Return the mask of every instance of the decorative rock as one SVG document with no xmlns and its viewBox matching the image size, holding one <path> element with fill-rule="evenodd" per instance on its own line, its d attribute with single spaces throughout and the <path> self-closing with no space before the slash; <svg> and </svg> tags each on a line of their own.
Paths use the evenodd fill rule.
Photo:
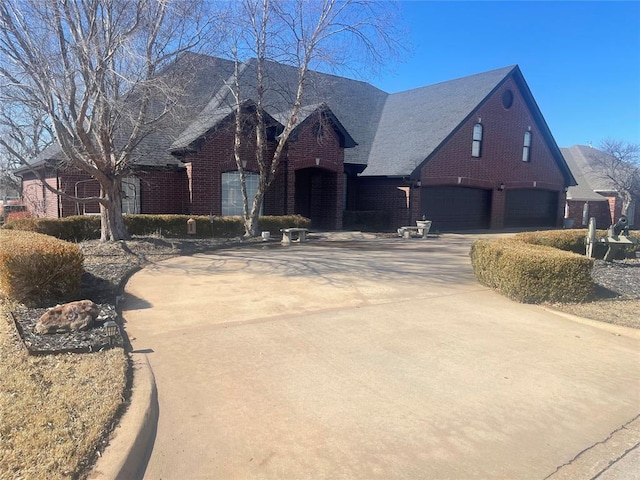
<svg viewBox="0 0 640 480">
<path fill-rule="evenodd" d="M 50 309 L 40 317 L 34 328 L 35 332 L 39 334 L 60 333 L 75 331 L 86 330 L 93 324 L 99 313 L 99 308 L 95 303 L 90 300 L 82 300 L 59 305 Z"/>
</svg>

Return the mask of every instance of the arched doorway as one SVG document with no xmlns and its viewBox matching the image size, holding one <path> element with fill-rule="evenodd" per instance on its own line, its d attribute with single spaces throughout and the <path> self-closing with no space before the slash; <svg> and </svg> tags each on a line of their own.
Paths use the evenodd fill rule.
<svg viewBox="0 0 640 480">
<path fill-rule="evenodd" d="M 337 203 L 339 196 L 337 190 L 337 173 L 319 168 L 307 168 L 295 171 L 295 213 L 299 214 L 311 219 L 313 228 L 320 229 L 327 229 L 332 230 L 337 228 L 338 209 L 339 207 Z"/>
</svg>

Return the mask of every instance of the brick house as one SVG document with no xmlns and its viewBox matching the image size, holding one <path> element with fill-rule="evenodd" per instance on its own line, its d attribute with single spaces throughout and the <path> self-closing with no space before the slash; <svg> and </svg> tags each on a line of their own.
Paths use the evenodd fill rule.
<svg viewBox="0 0 640 480">
<path fill-rule="evenodd" d="M 575 227 L 579 228 L 588 225 L 589 218 L 594 217 L 596 221 L 597 228 L 604 229 L 608 227 L 619 219 L 622 209 L 622 201 L 611 181 L 598 174 L 597 167 L 594 163 L 597 157 L 607 154 L 590 146 L 576 145 L 569 148 L 562 148 L 561 151 L 577 182 L 577 185 L 569 187 L 566 201 L 565 216 Z M 637 206 L 637 200 L 629 206 L 628 217 L 629 226 L 640 226 L 640 210 Z"/>
<path fill-rule="evenodd" d="M 361 81 L 310 71 L 304 103 L 273 183 L 265 197 L 262 214 L 272 215 L 299 213 L 311 218 L 314 229 L 341 229 L 344 210 L 388 212 L 390 230 L 426 216 L 437 230 L 453 230 L 516 227 L 561 227 L 567 188 L 577 184 L 517 66 L 512 66 L 391 95 Z M 233 70 L 233 62 L 199 55 L 187 55 L 197 63 L 187 97 L 191 114 L 160 129 L 140 143 L 130 178 L 125 181 L 125 213 L 171 213 L 227 215 L 240 214 L 239 183 L 233 152 L 233 109 L 228 86 Z M 272 150 L 290 104 L 287 100 L 296 85 L 296 69 L 272 62 L 267 69 L 270 85 L 264 106 L 270 120 L 267 150 Z M 50 195 L 28 170 L 22 169 L 24 197 L 34 197 L 38 215 L 57 217 L 91 212 L 97 206 L 80 206 Z M 53 148 L 40 155 L 32 165 L 47 173 L 46 179 L 71 192 L 90 192 L 92 180 L 60 167 L 60 151 Z M 257 169 L 249 140 L 241 153 L 250 191 L 254 188 Z M 246 85 L 245 98 L 252 99 L 250 84 L 255 75 L 255 61 L 251 60 L 241 68 L 240 85 Z M 242 108 L 256 108 L 249 99 Z"/>
</svg>

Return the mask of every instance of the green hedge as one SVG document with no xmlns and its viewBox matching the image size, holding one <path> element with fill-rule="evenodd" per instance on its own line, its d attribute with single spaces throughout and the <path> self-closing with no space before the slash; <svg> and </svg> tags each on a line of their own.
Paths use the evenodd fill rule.
<svg viewBox="0 0 640 480">
<path fill-rule="evenodd" d="M 46 218 L 25 218 L 10 220 L 2 227 L 5 230 L 14 230 L 34 232 L 58 238 L 64 240 L 74 242 L 90 239 L 100 238 L 100 217 L 95 215 L 88 215 L 86 216 L 72 216 L 58 219 Z"/>
<path fill-rule="evenodd" d="M 470 255 L 474 273 L 481 284 L 495 289 L 511 299 L 526 303 L 538 303 L 546 301 L 567 302 L 583 302 L 592 295 L 594 287 L 591 277 L 593 260 L 579 255 L 547 246 L 530 244 L 514 238 L 489 241 L 481 239 L 473 243 Z"/>
<path fill-rule="evenodd" d="M 236 217 L 173 215 L 124 215 L 124 221 L 130 235 L 146 236 L 153 235 L 159 235 L 167 237 L 187 237 L 187 220 L 193 218 L 196 222 L 196 237 L 235 237 L 244 235 L 244 226 L 242 217 Z M 35 232 L 74 242 L 100 238 L 100 216 L 91 216 L 73 216 L 60 219 L 38 218 L 19 219 L 8 222 L 2 227 L 6 230 L 18 230 Z M 288 216 L 264 216 L 259 218 L 258 232 L 269 231 L 275 236 L 281 228 L 292 227 L 310 228 L 311 220 L 298 215 Z"/>
<path fill-rule="evenodd" d="M 79 292 L 83 270 L 83 255 L 77 245 L 37 233 L 20 231 L 3 231 L 0 235 L 0 289 L 7 297 L 32 306 L 45 306 L 72 299 Z"/>
<path fill-rule="evenodd" d="M 530 232 L 524 232 L 516 234 L 515 238 L 526 243 L 547 246 L 583 255 L 586 253 L 586 243 L 587 229 L 567 229 L 565 230 L 554 230 Z M 627 247 L 619 252 L 619 258 L 625 258 L 625 256 L 634 257 L 637 251 L 640 251 L 640 243 L 639 245 Z M 602 243 L 596 243 L 594 246 L 594 257 L 598 259 L 603 259 L 608 247 Z M 607 237 L 607 230 L 599 230 L 595 233 L 598 240 Z M 629 236 L 640 239 L 640 232 L 636 231 L 632 231 Z"/>
</svg>

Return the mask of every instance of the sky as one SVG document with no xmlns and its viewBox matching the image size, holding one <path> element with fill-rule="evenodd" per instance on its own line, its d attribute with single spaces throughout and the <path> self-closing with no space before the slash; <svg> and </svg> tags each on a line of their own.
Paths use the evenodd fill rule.
<svg viewBox="0 0 640 480">
<path fill-rule="evenodd" d="M 391 62 L 385 72 L 366 81 L 387 92 L 393 93 L 517 64 L 521 71 L 558 145 L 564 147 L 580 144 L 597 146 L 605 137 L 640 144 L 640 1 L 585 1 L 400 1 L 410 46 L 401 63 Z"/>
</svg>

